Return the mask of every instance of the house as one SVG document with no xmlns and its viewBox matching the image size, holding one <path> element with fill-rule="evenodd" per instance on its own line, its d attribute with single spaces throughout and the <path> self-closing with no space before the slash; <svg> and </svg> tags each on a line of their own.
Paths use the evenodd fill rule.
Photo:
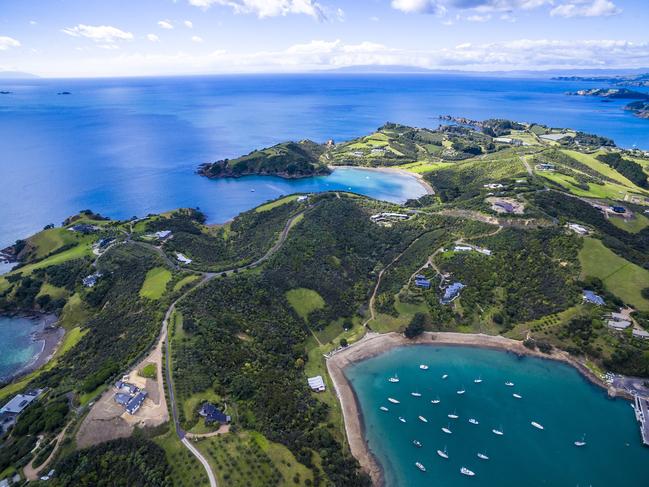
<svg viewBox="0 0 649 487">
<path fill-rule="evenodd" d="M 133 384 L 122 381 L 118 381 L 117 383 L 116 381 L 115 387 L 117 390 L 127 394 L 130 396 L 137 394 L 140 390 L 138 387 Z"/>
<path fill-rule="evenodd" d="M 643 329 L 634 329 L 632 332 L 633 337 L 639 338 L 642 339 L 649 339 L 649 332 Z"/>
<path fill-rule="evenodd" d="M 176 252 L 176 257 L 179 262 L 186 265 L 191 264 L 192 261 L 193 260 L 183 255 L 182 253 Z"/>
<path fill-rule="evenodd" d="M 15 396 L 0 409 L 0 415 L 6 414 L 17 415 L 26 409 L 43 391 L 41 388 L 27 391 L 23 394 L 18 394 Z"/>
<path fill-rule="evenodd" d="M 221 411 L 214 405 L 208 402 L 204 403 L 199 411 L 199 415 L 205 418 L 205 423 L 215 423 L 226 424 L 231 421 L 231 417 L 227 415 Z"/>
<path fill-rule="evenodd" d="M 555 165 L 550 163 L 541 163 L 536 165 L 536 169 L 540 171 L 554 171 L 555 169 Z"/>
<path fill-rule="evenodd" d="M 444 291 L 444 295 L 442 297 L 440 301 L 441 304 L 449 304 L 459 296 L 461 290 L 466 286 L 460 282 L 455 282 L 447 287 Z"/>
<path fill-rule="evenodd" d="M 424 275 L 418 274 L 415 277 L 415 286 L 420 287 L 427 289 L 429 289 L 430 288 L 431 284 L 430 280 L 425 277 Z"/>
<path fill-rule="evenodd" d="M 298 196 L 297 201 L 298 202 L 304 202 L 308 201 L 308 195 L 300 195 L 302 196 Z"/>
<path fill-rule="evenodd" d="M 71 231 L 80 233 L 84 234 L 88 234 L 93 232 L 98 229 L 98 227 L 88 224 L 76 224 L 76 225 L 69 227 L 68 230 Z"/>
<path fill-rule="evenodd" d="M 390 212 L 383 212 L 370 216 L 370 220 L 375 223 L 391 221 L 409 220 L 410 216 L 406 214 Z"/>
<path fill-rule="evenodd" d="M 95 247 L 99 249 L 104 249 L 111 243 L 116 239 L 112 238 L 102 238 L 96 242 Z"/>
<path fill-rule="evenodd" d="M 499 189 L 504 188 L 504 185 L 500 183 L 490 183 L 488 184 L 484 184 L 483 186 L 484 188 L 493 189 Z"/>
<path fill-rule="evenodd" d="M 512 203 L 502 201 L 498 201 L 493 204 L 503 209 L 505 212 L 509 213 L 513 213 L 514 211 L 514 207 Z"/>
<path fill-rule="evenodd" d="M 608 320 L 607 322 L 607 326 L 612 329 L 617 330 L 623 330 L 631 326 L 631 322 L 626 320 Z"/>
<path fill-rule="evenodd" d="M 574 223 L 568 223 L 567 227 L 571 230 L 580 235 L 587 235 L 589 232 L 587 228 L 581 225 Z"/>
<path fill-rule="evenodd" d="M 308 384 L 311 389 L 316 392 L 324 392 L 326 388 L 322 376 L 317 376 L 309 378 L 308 379 Z"/>
<path fill-rule="evenodd" d="M 138 411 L 147 396 L 147 391 L 141 391 L 129 400 L 125 407 L 126 412 L 133 415 Z"/>
<path fill-rule="evenodd" d="M 464 245 L 457 245 L 454 247 L 454 251 L 458 252 L 467 251 L 472 251 L 473 249 L 473 247 Z"/>
<path fill-rule="evenodd" d="M 95 272 L 95 273 L 88 276 L 82 279 L 82 282 L 84 286 L 90 288 L 94 286 L 97 282 L 100 277 L 102 277 L 103 274 L 99 272 Z"/>
<path fill-rule="evenodd" d="M 592 304 L 599 306 L 605 305 L 605 302 L 603 298 L 592 291 L 588 290 L 583 290 L 583 296 L 582 294 L 583 300 L 584 302 Z"/>
<path fill-rule="evenodd" d="M 120 405 L 124 407 L 126 407 L 126 406 L 131 399 L 131 395 L 124 393 L 116 393 L 114 397 L 115 402 Z"/>
<path fill-rule="evenodd" d="M 623 214 L 626 213 L 626 208 L 625 208 L 621 206 L 611 206 L 610 209 L 612 211 L 615 213 L 619 214 Z"/>
<path fill-rule="evenodd" d="M 172 232 L 169 230 L 161 230 L 163 231 L 158 231 L 154 233 L 155 237 L 161 240 L 163 240 L 171 236 Z"/>
</svg>

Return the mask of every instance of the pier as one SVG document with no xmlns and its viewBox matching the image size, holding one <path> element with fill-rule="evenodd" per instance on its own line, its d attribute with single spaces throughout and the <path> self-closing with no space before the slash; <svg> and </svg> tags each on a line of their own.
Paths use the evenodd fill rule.
<svg viewBox="0 0 649 487">
<path fill-rule="evenodd" d="M 636 418 L 640 424 L 641 434 L 643 443 L 645 446 L 649 446 L 649 399 L 641 398 L 637 394 L 634 398 L 634 406 Z"/>
</svg>

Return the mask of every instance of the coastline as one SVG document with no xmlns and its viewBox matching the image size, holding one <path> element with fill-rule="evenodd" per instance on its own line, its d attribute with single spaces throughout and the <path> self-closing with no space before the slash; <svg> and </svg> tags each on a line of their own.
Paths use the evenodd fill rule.
<svg viewBox="0 0 649 487">
<path fill-rule="evenodd" d="M 412 172 L 396 167 L 370 167 L 364 166 L 342 165 L 330 165 L 328 166 L 333 172 L 336 168 L 357 169 L 390 173 L 398 173 L 415 178 L 425 190 L 427 195 L 431 195 L 435 194 L 434 188 L 426 181 L 422 174 Z"/>
<path fill-rule="evenodd" d="M 469 334 L 453 332 L 426 332 L 419 337 L 411 340 L 395 332 L 383 334 L 368 332 L 364 337 L 326 360 L 326 365 L 342 410 L 347 440 L 352 454 L 359 462 L 363 470 L 370 475 L 374 486 L 383 486 L 384 478 L 383 468 L 368 446 L 365 436 L 364 423 L 357 396 L 345 374 L 345 368 L 356 363 L 376 356 L 398 347 L 414 345 L 447 346 L 464 346 L 493 349 L 509 352 L 521 356 L 530 356 L 562 362 L 572 366 L 588 381 L 607 390 L 609 395 L 629 398 L 628 394 L 609 386 L 574 357 L 570 356 L 567 352 L 555 349 L 549 354 L 544 354 L 536 350 L 531 350 L 525 347 L 522 342 L 504 337 L 480 334 Z"/>
</svg>

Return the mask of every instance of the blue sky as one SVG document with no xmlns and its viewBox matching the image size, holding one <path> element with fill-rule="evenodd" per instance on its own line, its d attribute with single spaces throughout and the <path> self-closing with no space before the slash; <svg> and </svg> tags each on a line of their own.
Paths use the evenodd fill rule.
<svg viewBox="0 0 649 487">
<path fill-rule="evenodd" d="M 628 68 L 649 66 L 649 7 L 644 0 L 49 0 L 0 0 L 0 70 L 24 71 L 44 76 L 119 76 L 253 72 L 295 72 L 358 65 L 407 65 L 437 69 L 490 70 L 575 68 Z"/>
</svg>

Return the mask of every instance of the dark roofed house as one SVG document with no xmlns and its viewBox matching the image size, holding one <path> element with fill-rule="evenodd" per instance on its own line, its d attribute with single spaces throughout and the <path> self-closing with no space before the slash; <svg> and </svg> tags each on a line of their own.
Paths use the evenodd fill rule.
<svg viewBox="0 0 649 487">
<path fill-rule="evenodd" d="M 604 305 L 605 303 L 604 299 L 600 296 L 595 293 L 595 292 L 588 290 L 584 290 L 583 293 L 583 299 L 585 302 L 600 306 Z"/>
<path fill-rule="evenodd" d="M 115 388 L 129 395 L 133 395 L 139 392 L 139 388 L 133 384 L 121 381 L 117 381 L 115 385 Z"/>
<path fill-rule="evenodd" d="M 626 208 L 625 208 L 621 206 L 611 206 L 611 210 L 616 213 L 622 214 L 626 212 Z"/>
<path fill-rule="evenodd" d="M 131 396 L 128 394 L 122 393 L 119 393 L 115 394 L 114 399 L 116 403 L 122 406 L 126 406 L 131 399 Z"/>
<path fill-rule="evenodd" d="M 67 230 L 84 234 L 88 234 L 91 233 L 96 230 L 95 226 L 88 224 L 82 223 L 69 227 L 69 229 Z"/>
<path fill-rule="evenodd" d="M 138 411 L 145 399 L 147 395 L 147 391 L 141 391 L 136 395 L 129 400 L 125 407 L 126 411 L 130 414 L 133 415 Z"/>
<path fill-rule="evenodd" d="M 511 203 L 507 202 L 499 201 L 495 203 L 495 206 L 498 206 L 502 208 L 505 212 L 510 213 L 514 212 L 514 207 Z"/>
<path fill-rule="evenodd" d="M 447 287 L 444 291 L 444 294 L 440 301 L 442 305 L 443 304 L 449 304 L 460 295 L 460 291 L 466 286 L 460 282 L 455 282 Z"/>
<path fill-rule="evenodd" d="M 199 411 L 199 415 L 205 418 L 205 423 L 213 423 L 217 422 L 221 424 L 226 424 L 231 421 L 231 417 L 227 415 L 221 411 L 214 405 L 208 402 L 204 403 Z"/>
<path fill-rule="evenodd" d="M 415 278 L 415 286 L 427 289 L 429 289 L 431 285 L 430 280 L 426 279 L 424 276 L 418 275 Z"/>
</svg>

